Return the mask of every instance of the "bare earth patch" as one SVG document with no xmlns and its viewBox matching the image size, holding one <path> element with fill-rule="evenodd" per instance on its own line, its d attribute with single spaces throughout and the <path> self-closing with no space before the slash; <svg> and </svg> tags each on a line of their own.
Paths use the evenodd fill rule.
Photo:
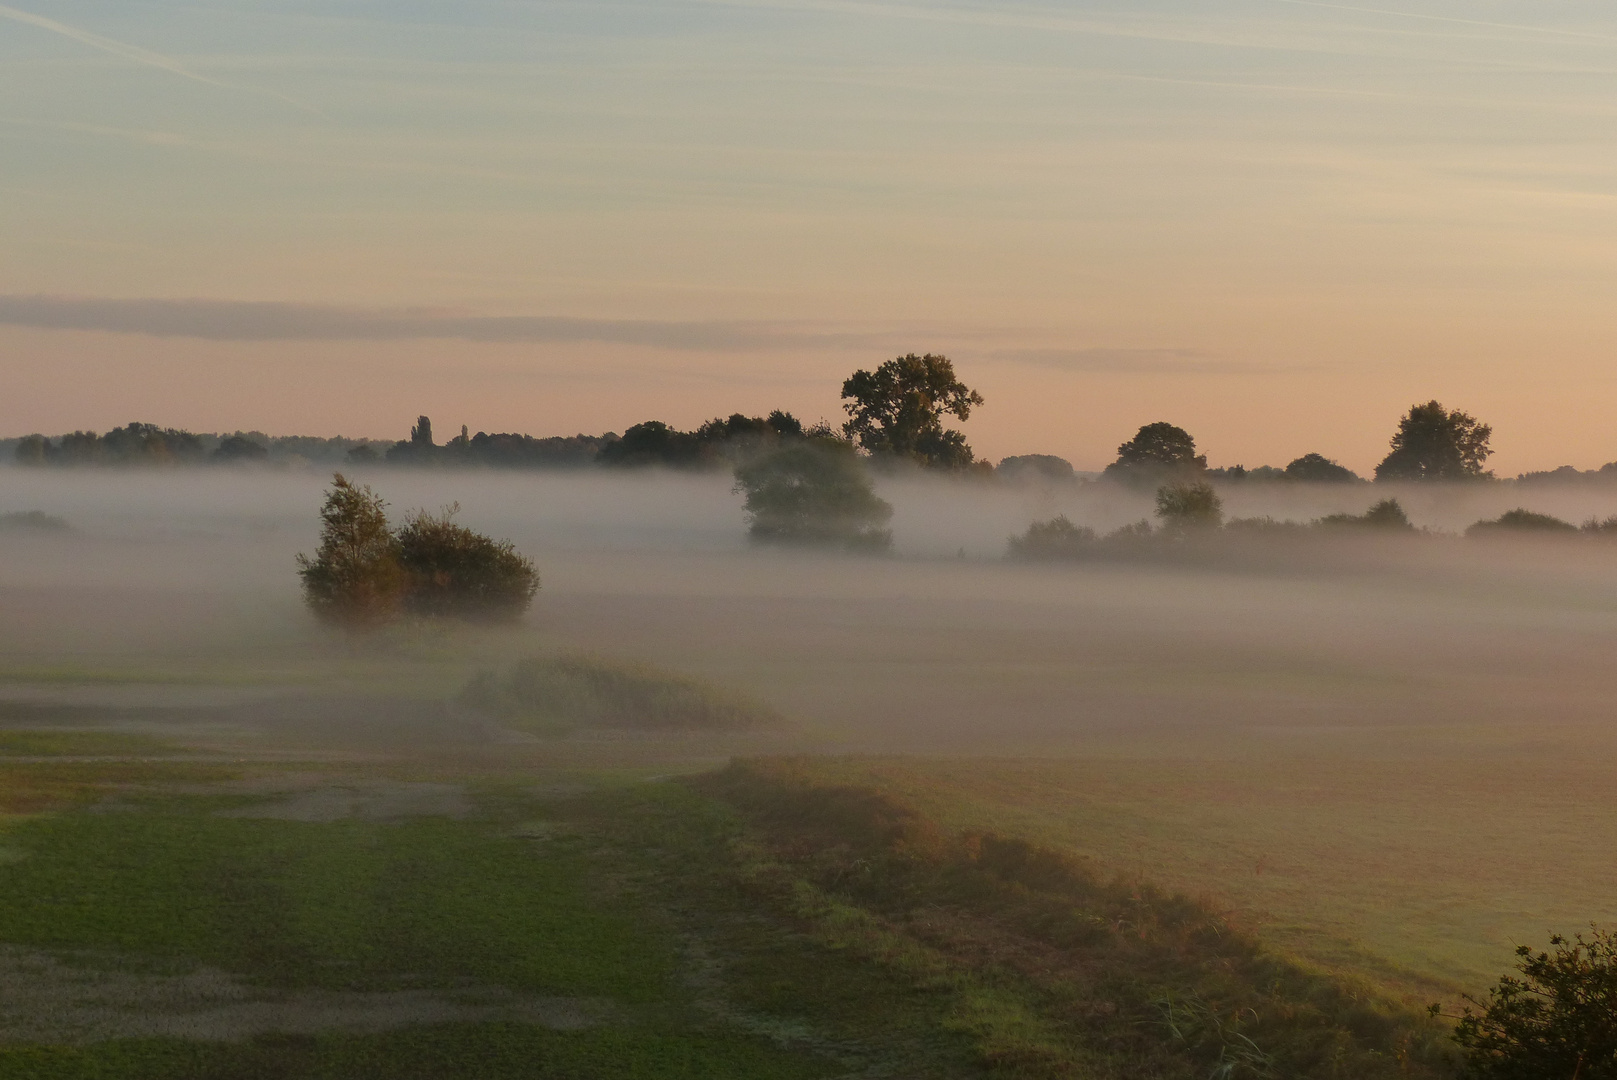
<svg viewBox="0 0 1617 1080">
<path fill-rule="evenodd" d="M 410 990 L 379 992 L 305 991 L 275 993 L 247 985 L 226 972 L 203 967 L 184 975 L 131 974 L 72 967 L 43 952 L 0 945 L 0 1042 L 83 1044 L 111 1039 L 166 1036 L 211 1041 L 238 1041 L 265 1033 L 310 1034 L 321 1032 L 376 1033 L 417 1024 L 502 1021 L 524 1022 L 559 1030 L 575 1030 L 600 1024 L 610 1018 L 610 1004 L 579 998 L 522 996 L 498 987 L 468 986 L 451 990 Z"/>
</svg>

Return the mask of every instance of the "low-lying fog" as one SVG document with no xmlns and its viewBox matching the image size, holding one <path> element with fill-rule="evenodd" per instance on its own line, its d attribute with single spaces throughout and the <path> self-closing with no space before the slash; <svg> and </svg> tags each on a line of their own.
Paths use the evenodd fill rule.
<svg viewBox="0 0 1617 1080">
<path fill-rule="evenodd" d="M 1242 742 L 1304 739 L 1347 728 L 1395 742 L 1412 729 L 1519 731 L 1605 723 L 1617 694 L 1617 544 L 1565 539 L 1512 545 L 1434 537 L 1375 547 L 1353 568 L 1196 568 L 1132 564 L 1018 565 L 1002 561 L 1006 537 L 1056 513 L 1103 530 L 1150 515 L 1151 497 L 1097 485 L 1037 489 L 926 479 L 881 482 L 880 493 L 895 505 L 893 558 L 832 557 L 748 547 L 740 502 L 726 475 L 378 471 L 359 475 L 389 500 L 393 513 L 460 502 L 462 523 L 512 541 L 539 564 L 544 586 L 527 623 L 538 644 L 647 659 L 743 686 L 799 718 L 826 746 L 928 750 L 1082 750 L 1149 735 Z M 0 513 L 37 510 L 67 519 L 71 532 L 0 532 L 0 674 L 151 652 L 275 647 L 322 635 L 300 606 L 292 556 L 314 547 L 326 474 L 270 471 L 0 470 Z M 1574 521 L 1617 514 L 1617 490 L 1479 487 L 1395 490 L 1415 524 L 1450 533 L 1519 505 Z M 1226 514 L 1307 520 L 1330 512 L 1359 512 L 1388 493 L 1383 488 L 1250 485 L 1225 489 Z"/>
</svg>

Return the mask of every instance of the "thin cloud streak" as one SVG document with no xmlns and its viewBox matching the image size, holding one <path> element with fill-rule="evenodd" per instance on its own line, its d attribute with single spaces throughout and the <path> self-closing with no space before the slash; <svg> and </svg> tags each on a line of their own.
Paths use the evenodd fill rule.
<svg viewBox="0 0 1617 1080">
<path fill-rule="evenodd" d="M 224 341 L 403 340 L 447 339 L 491 343 L 609 343 L 688 351 L 777 351 L 806 348 L 874 346 L 900 336 L 895 332 L 841 332 L 804 330 L 778 324 L 736 321 L 675 321 L 592 319 L 557 316 L 477 316 L 416 310 L 372 310 L 277 302 L 240 302 L 197 299 L 113 299 L 0 295 L 0 324 L 48 329 L 105 332 Z"/>
<path fill-rule="evenodd" d="M 1250 374 L 1265 374 L 1277 371 L 1276 367 L 1223 358 L 1199 349 L 1185 348 L 1136 348 L 1090 347 L 1074 349 L 1015 349 L 989 353 L 985 358 L 995 362 L 1037 367 L 1077 373 Z"/>
<path fill-rule="evenodd" d="M 280 93 L 227 83 L 196 73 L 170 57 L 133 45 L 80 29 L 34 13 L 0 4 L 0 17 L 58 34 L 87 46 L 136 63 L 166 71 L 179 77 L 216 88 L 262 94 L 283 102 L 305 112 L 324 116 L 319 110 Z"/>
</svg>

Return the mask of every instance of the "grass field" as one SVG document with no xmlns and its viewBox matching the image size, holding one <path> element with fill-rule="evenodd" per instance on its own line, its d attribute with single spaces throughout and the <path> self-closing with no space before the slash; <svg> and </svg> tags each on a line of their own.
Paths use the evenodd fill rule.
<svg viewBox="0 0 1617 1080">
<path fill-rule="evenodd" d="M 821 784 L 796 765 L 645 780 L 466 765 L 52 760 L 35 756 L 2 763 L 9 816 L 0 825 L 0 1077 L 531 1077 L 1132 1076 L 1314 1076 L 1447 1075 L 1439 1032 L 1367 988 L 1318 978 L 1270 954 L 1212 910 L 1179 896 L 1104 882 L 1052 850 L 954 834 L 880 791 Z"/>
</svg>

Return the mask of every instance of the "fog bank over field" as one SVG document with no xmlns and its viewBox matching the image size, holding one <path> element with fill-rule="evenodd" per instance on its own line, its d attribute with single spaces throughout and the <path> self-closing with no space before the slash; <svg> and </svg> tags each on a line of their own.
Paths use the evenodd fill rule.
<svg viewBox="0 0 1617 1080">
<path fill-rule="evenodd" d="M 656 662 L 736 685 L 801 720 L 812 747 L 1013 753 L 1077 751 L 1174 735 L 1239 746 L 1353 731 L 1393 745 L 1416 730 L 1534 733 L 1605 725 L 1617 688 L 1609 647 L 1617 635 L 1617 546 L 1580 538 L 1506 544 L 1442 537 L 1372 538 L 1352 563 L 1232 568 L 1098 562 L 1040 567 L 1003 562 L 1005 537 L 1057 512 L 1102 530 L 1149 514 L 1150 497 L 1103 485 L 1035 489 L 922 479 L 882 481 L 880 494 L 893 503 L 897 557 L 834 557 L 748 546 L 740 504 L 726 475 L 412 472 L 360 474 L 390 501 L 394 513 L 459 501 L 464 524 L 514 542 L 539 565 L 544 587 L 524 627 L 488 648 L 583 650 Z M 313 549 L 325 475 L 288 472 L 0 471 L 0 512 L 39 510 L 67 519 L 71 533 L 0 533 L 0 591 L 8 616 L 0 638 L 0 666 L 16 675 L 63 661 L 123 669 L 141 655 L 315 656 L 332 642 L 302 610 L 292 556 Z M 1574 520 L 1617 512 L 1617 491 L 1476 487 L 1396 490 L 1416 524 L 1452 531 L 1520 504 Z M 1382 486 L 1247 485 L 1223 490 L 1230 515 L 1306 519 L 1330 512 L 1359 511 L 1388 493 Z"/>
</svg>

